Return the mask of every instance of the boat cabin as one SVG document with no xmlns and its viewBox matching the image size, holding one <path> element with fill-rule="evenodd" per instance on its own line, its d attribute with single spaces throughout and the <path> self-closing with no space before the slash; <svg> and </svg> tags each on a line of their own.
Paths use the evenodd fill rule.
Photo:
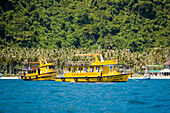
<svg viewBox="0 0 170 113">
<path fill-rule="evenodd" d="M 93 77 L 96 76 L 96 77 L 99 76 L 103 76 L 114 75 L 112 74 L 116 75 L 120 74 L 118 67 L 118 65 L 92 65 L 90 66 L 65 66 L 64 71 L 65 77 L 86 77 L 88 74 L 88 77 L 93 76 Z"/>
<path fill-rule="evenodd" d="M 94 56 L 94 62 L 91 61 L 91 59 L 85 62 L 83 61 L 72 61 L 74 62 L 67 61 L 67 62 L 64 68 L 64 74 L 57 74 L 56 78 L 55 76 L 55 81 L 58 82 L 126 82 L 128 79 L 129 74 L 121 74 L 119 71 L 118 65 L 115 60 L 110 60 L 104 61 L 102 55 L 100 54 L 80 54 L 77 56 Z"/>
<path fill-rule="evenodd" d="M 88 61 L 85 62 L 81 61 L 67 62 L 67 63 L 64 69 L 64 77 L 84 77 L 88 76 L 89 77 L 93 76 L 94 77 L 103 76 L 114 75 L 112 74 L 117 75 L 121 73 L 117 70 L 119 70 L 118 65 L 116 62 L 117 61 L 112 60 L 104 61 L 102 55 L 100 54 L 79 54 L 79 56 L 94 56 L 95 58 L 93 63 Z"/>
<path fill-rule="evenodd" d="M 29 62 L 29 66 L 27 66 L 24 72 L 24 76 L 31 76 L 40 75 L 46 73 L 54 72 L 55 71 L 55 67 L 53 63 L 48 63 L 44 60 L 43 60 L 39 62 Z"/>
</svg>

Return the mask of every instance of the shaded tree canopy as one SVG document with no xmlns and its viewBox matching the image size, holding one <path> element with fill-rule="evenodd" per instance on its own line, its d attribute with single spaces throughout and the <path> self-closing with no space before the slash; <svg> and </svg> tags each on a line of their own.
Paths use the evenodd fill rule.
<svg viewBox="0 0 170 113">
<path fill-rule="evenodd" d="M 105 50 L 108 48 L 125 49 L 123 48 L 129 49 L 133 52 L 141 52 L 148 48 L 162 47 L 163 48 L 169 47 L 170 41 L 170 26 L 168 26 L 170 22 L 169 20 L 170 16 L 170 2 L 167 0 L 0 0 L 0 49 L 3 49 L 7 47 L 15 47 L 42 48 L 50 49 L 54 48 L 58 49 L 64 47 L 70 47 L 73 45 L 77 48 L 84 48 L 84 47 L 92 49 L 97 48 L 98 44 Z"/>
</svg>

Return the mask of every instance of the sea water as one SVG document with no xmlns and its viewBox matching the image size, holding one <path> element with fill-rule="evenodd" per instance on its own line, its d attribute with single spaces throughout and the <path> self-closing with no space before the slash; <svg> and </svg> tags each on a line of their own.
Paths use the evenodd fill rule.
<svg viewBox="0 0 170 113">
<path fill-rule="evenodd" d="M 24 81 L 19 79 L 17 80 L 0 80 L 0 113 L 6 113 L 10 112 L 15 113 L 33 113 L 31 112 L 40 113 L 80 113 L 78 112 L 85 113 L 170 113 L 170 80 L 129 80 L 126 82 L 120 83 L 67 83 L 51 81 Z"/>
</svg>

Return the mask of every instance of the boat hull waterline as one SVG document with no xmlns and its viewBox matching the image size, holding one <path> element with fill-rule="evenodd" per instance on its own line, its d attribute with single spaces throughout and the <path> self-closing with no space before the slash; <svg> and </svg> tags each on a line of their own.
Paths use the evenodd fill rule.
<svg viewBox="0 0 170 113">
<path fill-rule="evenodd" d="M 22 76 L 21 78 L 26 81 L 45 81 L 48 80 L 46 81 L 54 80 L 54 79 L 56 75 L 57 74 L 45 74 L 47 75 L 43 75 L 29 76 Z"/>
<path fill-rule="evenodd" d="M 91 77 L 56 77 L 55 80 L 57 82 L 127 82 L 129 75 L 130 74 L 122 74 L 118 75 L 113 75 L 105 76 Z"/>
<path fill-rule="evenodd" d="M 40 62 L 29 62 L 26 67 L 25 66 L 22 76 L 21 74 L 21 79 L 25 80 L 26 81 L 39 81 L 54 80 L 56 76 L 57 72 L 56 74 L 55 67 L 53 66 L 56 66 L 52 63 L 47 63 L 47 61 L 45 60 L 40 60 Z"/>
</svg>

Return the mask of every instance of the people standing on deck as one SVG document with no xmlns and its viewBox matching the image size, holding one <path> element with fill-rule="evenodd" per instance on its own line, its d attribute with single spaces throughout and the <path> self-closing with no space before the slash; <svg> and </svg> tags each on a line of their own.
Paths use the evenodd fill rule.
<svg viewBox="0 0 170 113">
<path fill-rule="evenodd" d="M 67 63 L 69 61 L 69 57 L 67 57 Z"/>
<path fill-rule="evenodd" d="M 132 72 L 131 74 L 131 79 L 132 77 Z"/>
<path fill-rule="evenodd" d="M 25 62 L 26 63 L 29 61 L 26 59 Z"/>
</svg>

